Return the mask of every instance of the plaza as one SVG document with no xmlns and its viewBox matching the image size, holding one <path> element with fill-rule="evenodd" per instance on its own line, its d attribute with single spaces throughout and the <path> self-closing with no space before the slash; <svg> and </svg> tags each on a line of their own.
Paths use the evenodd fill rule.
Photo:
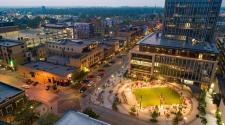
<svg viewBox="0 0 225 125">
<path fill-rule="evenodd" d="M 194 96 L 191 89 L 187 86 L 172 81 L 160 80 L 155 79 L 148 82 L 144 81 L 139 81 L 133 80 L 124 77 L 120 74 L 123 74 L 123 68 L 117 73 L 113 74 L 102 86 L 97 88 L 90 100 L 94 104 L 116 111 L 123 114 L 133 116 L 144 121 L 148 121 L 151 119 L 151 115 L 154 111 L 158 111 L 160 115 L 159 114 L 158 120 L 160 124 L 167 123 L 172 124 L 171 122 L 175 115 L 175 113 L 181 110 L 184 119 L 181 123 L 189 123 L 197 118 L 195 117 L 198 113 L 197 107 L 198 105 L 197 99 Z M 133 113 L 132 108 L 136 108 Z M 116 99 L 116 110 L 115 107 L 115 101 Z"/>
</svg>

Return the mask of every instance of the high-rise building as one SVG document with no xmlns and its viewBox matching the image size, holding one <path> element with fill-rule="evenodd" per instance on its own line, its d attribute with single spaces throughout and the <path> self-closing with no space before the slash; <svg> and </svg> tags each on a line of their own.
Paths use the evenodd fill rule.
<svg viewBox="0 0 225 125">
<path fill-rule="evenodd" d="M 221 0 L 166 0 L 165 9 L 165 17 L 164 24 L 163 33 L 155 33 L 147 36 L 138 43 L 140 44 L 130 51 L 130 57 L 129 74 L 132 78 L 144 80 L 150 80 L 154 76 L 163 76 L 159 78 L 170 78 L 178 80 L 186 84 L 196 85 L 202 88 L 208 88 L 214 77 L 218 61 L 217 62 L 218 51 L 215 44 L 214 35 L 214 31 L 216 24 L 216 19 L 217 19 L 221 4 Z"/>
<path fill-rule="evenodd" d="M 196 43 L 199 42 L 213 42 L 214 40 L 214 31 L 216 27 L 216 24 L 220 9 L 222 0 L 166 0 L 165 3 L 165 11 L 164 16 L 165 14 L 164 24 L 163 37 L 169 39 L 184 41 L 188 40 Z"/>
</svg>

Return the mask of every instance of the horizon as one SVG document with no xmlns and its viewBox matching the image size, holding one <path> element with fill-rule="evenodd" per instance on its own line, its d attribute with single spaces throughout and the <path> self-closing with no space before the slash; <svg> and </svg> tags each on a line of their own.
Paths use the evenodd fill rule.
<svg viewBox="0 0 225 125">
<path fill-rule="evenodd" d="M 9 0 L 0 0 L 1 5 L 0 6 L 1 8 L 8 7 L 6 8 L 14 7 L 18 8 L 29 7 L 39 7 L 43 6 L 50 7 L 61 7 L 59 8 L 68 7 L 70 8 L 75 7 L 156 7 L 164 7 L 165 1 L 166 0 L 138 0 L 140 1 L 132 0 L 92 0 L 94 1 L 85 0 L 79 1 L 81 0 L 68 0 L 65 2 L 64 3 L 60 0 L 34 0 L 36 1 L 28 0 L 13 1 Z M 225 7 L 225 0 L 222 0 L 222 4 L 221 7 Z"/>
</svg>

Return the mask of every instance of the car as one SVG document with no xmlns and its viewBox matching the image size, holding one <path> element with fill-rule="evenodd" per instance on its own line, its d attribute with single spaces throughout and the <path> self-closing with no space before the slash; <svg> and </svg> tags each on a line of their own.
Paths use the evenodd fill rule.
<svg viewBox="0 0 225 125">
<path fill-rule="evenodd" d="M 114 64 L 115 62 L 116 61 L 111 61 L 108 63 Z"/>
<path fill-rule="evenodd" d="M 82 93 L 86 91 L 87 89 L 88 88 L 84 86 L 82 87 L 81 87 L 79 91 L 81 92 L 79 93 Z"/>
<path fill-rule="evenodd" d="M 50 87 L 49 84 L 46 88 L 47 92 L 50 88 Z"/>
<path fill-rule="evenodd" d="M 103 65 L 103 67 L 109 67 L 111 66 L 107 63 L 108 64 Z"/>
<path fill-rule="evenodd" d="M 96 76 L 92 75 L 88 75 L 87 78 L 94 78 Z"/>
<path fill-rule="evenodd" d="M 32 84 L 33 81 L 30 79 L 28 79 L 24 82 L 27 82 L 25 83 L 29 85 Z"/>
<path fill-rule="evenodd" d="M 27 89 L 31 88 L 29 87 L 31 86 L 24 84 L 26 85 L 22 85 L 22 88 Z"/>
<path fill-rule="evenodd" d="M 35 82 L 34 81 L 33 86 L 35 86 L 39 83 L 37 82 Z"/>
<path fill-rule="evenodd" d="M 98 72 L 105 72 L 105 70 L 103 69 L 99 69 Z"/>
<path fill-rule="evenodd" d="M 99 73 L 98 76 L 103 77 L 104 75 L 103 71 L 102 73 Z"/>
</svg>

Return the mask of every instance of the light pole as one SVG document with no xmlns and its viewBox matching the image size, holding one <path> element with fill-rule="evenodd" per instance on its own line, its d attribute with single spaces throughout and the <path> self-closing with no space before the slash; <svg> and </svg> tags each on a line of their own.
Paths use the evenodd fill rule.
<svg viewBox="0 0 225 125">
<path fill-rule="evenodd" d="M 141 95 L 140 104 L 140 110 L 141 108 L 141 107 L 143 95 Z"/>
</svg>

